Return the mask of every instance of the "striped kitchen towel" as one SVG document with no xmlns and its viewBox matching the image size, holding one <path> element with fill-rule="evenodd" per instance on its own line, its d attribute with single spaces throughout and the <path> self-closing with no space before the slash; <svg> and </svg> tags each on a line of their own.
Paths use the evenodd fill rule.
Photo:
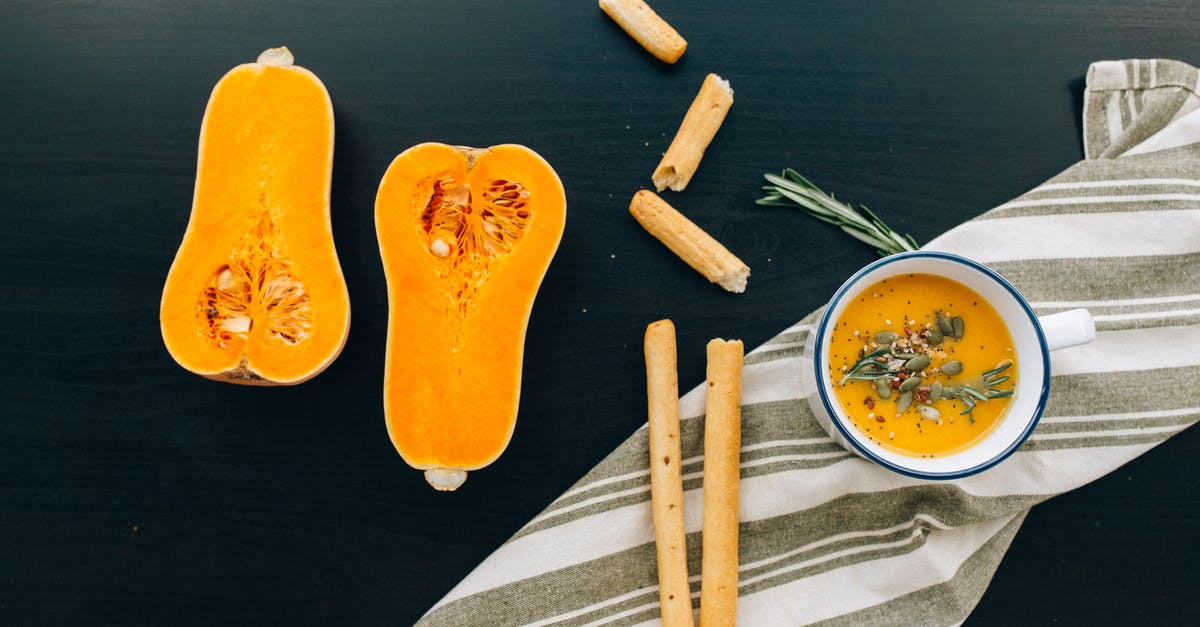
<svg viewBox="0 0 1200 627">
<path fill-rule="evenodd" d="M 1052 391 L 1043 419 L 1026 444 L 1006 462 L 983 474 L 950 482 L 925 482 L 891 473 L 841 449 L 820 429 L 804 399 L 808 391 L 799 376 L 804 341 L 814 322 L 810 315 L 747 355 L 744 377 L 738 619 L 748 625 L 899 623 L 952 624 L 963 621 L 977 603 L 1031 506 L 1106 474 L 1200 420 L 1200 406 L 1187 390 L 1155 385 L 1168 370 L 1173 380 L 1200 378 L 1200 350 L 1177 350 L 1181 346 L 1200 347 L 1200 101 L 1197 69 L 1171 59 L 1095 62 L 1088 72 L 1084 118 L 1086 159 L 1030 192 L 942 235 L 925 248 L 966 254 L 997 269 L 1026 295 L 1039 315 L 1085 306 L 1093 312 L 1098 332 L 1093 344 L 1055 352 Z M 649 488 L 647 434 L 644 426 L 509 540 L 426 614 L 421 625 L 558 625 L 658 623 L 659 610 Z M 704 389 L 703 384 L 681 398 L 684 489 L 693 603 L 698 605 L 699 585 Z M 1156 395 L 1136 393 L 1153 384 Z"/>
</svg>

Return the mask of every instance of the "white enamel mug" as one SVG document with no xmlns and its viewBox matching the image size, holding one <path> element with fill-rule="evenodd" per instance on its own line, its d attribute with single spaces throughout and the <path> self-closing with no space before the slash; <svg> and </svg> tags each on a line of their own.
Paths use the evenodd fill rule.
<svg viewBox="0 0 1200 627">
<path fill-rule="evenodd" d="M 999 274 L 982 264 L 961 256 L 941 252 L 919 251 L 885 257 L 865 267 L 850 278 L 836 291 L 807 340 L 802 374 L 812 386 L 808 401 L 822 427 L 846 449 L 900 474 L 925 479 L 944 480 L 965 477 L 991 468 L 1012 454 L 1027 438 L 1036 426 L 1045 407 L 1050 385 L 1050 351 L 1094 341 L 1095 329 L 1091 315 L 1082 308 L 1040 317 L 1036 316 L 1023 296 Z M 836 402 L 828 363 L 831 331 L 848 303 L 865 288 L 887 278 L 915 273 L 939 275 L 969 287 L 990 303 L 1008 326 L 1020 375 L 1010 405 L 999 423 L 986 437 L 964 450 L 943 456 L 915 457 L 887 449 L 862 434 Z"/>
</svg>

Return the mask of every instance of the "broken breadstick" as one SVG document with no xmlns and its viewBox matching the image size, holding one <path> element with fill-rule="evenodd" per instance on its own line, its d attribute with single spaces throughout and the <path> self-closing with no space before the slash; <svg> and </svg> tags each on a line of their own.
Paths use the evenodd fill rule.
<svg viewBox="0 0 1200 627">
<path fill-rule="evenodd" d="M 707 388 L 704 436 L 701 600 L 700 621 L 701 626 L 735 625 L 738 593 L 738 500 L 741 436 L 741 386 L 743 359 L 743 343 L 739 340 L 728 341 L 715 339 L 707 343 Z"/>
<path fill-rule="evenodd" d="M 716 240 L 654 193 L 648 190 L 639 190 L 632 198 L 629 210 L 636 220 L 650 233 L 698 272 L 730 292 L 741 293 L 745 290 L 750 270 L 744 263 Z"/>
<path fill-rule="evenodd" d="M 668 318 L 650 324 L 645 331 L 644 345 L 647 379 L 651 496 L 658 571 L 660 612 L 664 626 L 693 626 L 693 615 L 687 569 L 687 556 L 682 506 L 683 501 L 676 345 L 674 325 Z"/>
<path fill-rule="evenodd" d="M 667 63 L 674 63 L 680 58 L 686 49 L 687 43 L 678 33 L 642 0 L 599 0 L 600 8 L 643 47 L 657 58 Z"/>
<path fill-rule="evenodd" d="M 683 191 L 695 172 L 706 149 L 722 124 L 733 102 L 733 91 L 728 81 L 715 74 L 709 73 L 705 79 L 696 97 L 689 108 L 681 125 L 661 161 L 652 174 L 652 179 L 659 192 L 669 187 L 673 191 Z"/>
</svg>

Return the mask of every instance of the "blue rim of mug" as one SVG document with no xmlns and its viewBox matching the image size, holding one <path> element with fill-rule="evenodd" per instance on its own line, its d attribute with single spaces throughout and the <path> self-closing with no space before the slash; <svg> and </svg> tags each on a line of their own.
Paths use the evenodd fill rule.
<svg viewBox="0 0 1200 627">
<path fill-rule="evenodd" d="M 1005 279 L 993 270 L 978 262 L 955 254 L 931 251 L 917 251 L 894 254 L 878 260 L 861 269 L 851 277 L 836 291 L 818 324 L 813 359 L 818 394 L 831 422 L 847 441 L 863 456 L 877 464 L 900 474 L 919 479 L 949 480 L 967 477 L 985 471 L 1007 458 L 1023 444 L 1037 425 L 1045 408 L 1049 391 L 1050 373 L 1049 348 L 1043 331 L 1037 317 L 1024 297 Z M 868 273 L 896 262 L 914 258 L 929 258 L 958 263 L 980 272 L 1006 289 L 1027 315 L 1035 332 L 1040 348 L 1044 374 L 1037 404 L 1027 425 L 1014 441 L 990 459 L 965 469 L 945 472 L 932 472 L 913 469 L 883 458 L 859 443 L 830 401 L 823 382 L 825 367 L 822 363 L 826 352 L 823 348 L 827 331 L 835 305 Z"/>
</svg>

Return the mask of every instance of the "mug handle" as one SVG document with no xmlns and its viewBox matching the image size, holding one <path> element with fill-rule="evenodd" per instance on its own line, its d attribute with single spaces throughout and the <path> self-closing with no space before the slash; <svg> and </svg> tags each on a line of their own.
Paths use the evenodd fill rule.
<svg viewBox="0 0 1200 627">
<path fill-rule="evenodd" d="M 1089 311 L 1085 309 L 1074 309 L 1062 312 L 1039 317 L 1038 320 L 1042 328 L 1050 351 L 1089 343 L 1095 340 L 1096 334 L 1094 321 Z"/>
</svg>

